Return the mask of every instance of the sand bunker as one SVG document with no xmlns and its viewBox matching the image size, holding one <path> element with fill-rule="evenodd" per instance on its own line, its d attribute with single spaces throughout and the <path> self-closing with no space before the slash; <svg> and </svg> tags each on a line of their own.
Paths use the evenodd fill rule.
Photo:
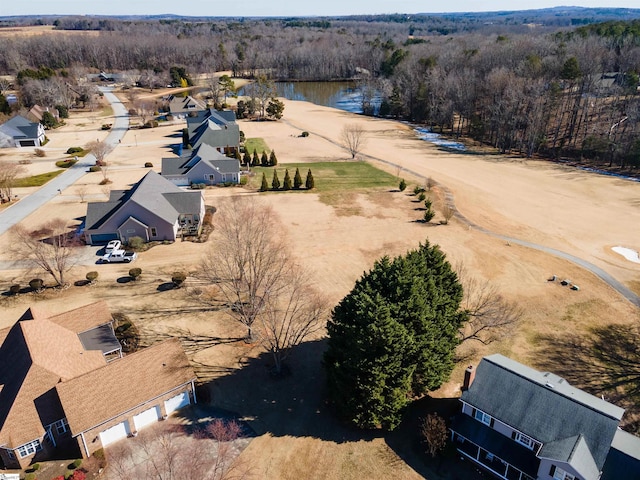
<svg viewBox="0 0 640 480">
<path fill-rule="evenodd" d="M 612 250 L 626 258 L 628 260 L 635 263 L 640 263 L 640 259 L 639 254 L 637 251 L 624 247 L 620 246 L 615 246 L 617 247 L 612 247 Z"/>
</svg>

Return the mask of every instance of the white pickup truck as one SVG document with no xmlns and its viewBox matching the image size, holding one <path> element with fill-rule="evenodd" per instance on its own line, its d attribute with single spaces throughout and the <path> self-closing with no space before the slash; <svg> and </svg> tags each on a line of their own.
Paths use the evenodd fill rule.
<svg viewBox="0 0 640 480">
<path fill-rule="evenodd" d="M 101 259 L 101 263 L 129 263 L 137 258 L 137 252 L 128 252 L 124 250 L 118 249 L 119 250 L 114 250 L 109 253 L 102 256 Z"/>
</svg>

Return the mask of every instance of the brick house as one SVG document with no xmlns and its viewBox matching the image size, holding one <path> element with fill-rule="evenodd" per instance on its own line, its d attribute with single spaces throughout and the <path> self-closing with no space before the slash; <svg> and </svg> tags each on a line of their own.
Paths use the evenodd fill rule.
<svg viewBox="0 0 640 480">
<path fill-rule="evenodd" d="M 640 439 L 620 429 L 619 424 L 625 410 L 569 385 L 566 380 L 554 374 L 535 370 L 496 353 L 482 359 L 476 370 L 469 366 L 466 372 L 461 399 L 462 411 L 455 419 L 451 428 L 453 442 L 462 457 L 472 461 L 499 478 L 509 480 L 604 480 L 640 478 Z"/>
<path fill-rule="evenodd" d="M 177 409 L 196 401 L 194 386 L 196 378 L 178 340 L 170 340 L 124 357 L 114 333 L 112 317 L 105 302 L 97 302 L 62 314 L 52 315 L 32 307 L 12 326 L 0 331 L 0 461 L 6 468 L 25 468 L 29 463 L 50 459 L 61 446 L 76 448 L 83 458 L 101 448 L 133 434 L 145 426 L 163 419 Z"/>
</svg>

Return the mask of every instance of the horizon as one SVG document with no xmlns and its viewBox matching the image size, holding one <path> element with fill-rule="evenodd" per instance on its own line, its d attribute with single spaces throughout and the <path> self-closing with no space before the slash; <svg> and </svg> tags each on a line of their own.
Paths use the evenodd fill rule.
<svg viewBox="0 0 640 480">
<path fill-rule="evenodd" d="M 295 2 L 280 1 L 268 4 L 257 0 L 247 0 L 241 5 L 222 2 L 209 2 L 198 0 L 190 4 L 189 12 L 185 12 L 173 2 L 166 0 L 158 0 L 151 5 L 144 2 L 131 2 L 120 0 L 96 4 L 89 4 L 84 0 L 61 0 L 54 2 L 43 0 L 33 0 L 23 3 L 18 2 L 0 7 L 0 17 L 19 16 L 144 16 L 215 17 L 329 17 L 363 15 L 407 14 L 487 13 L 549 9 L 554 8 L 610 8 L 629 9 L 640 8 L 640 0 L 626 0 L 622 6 L 620 0 L 583 0 L 579 2 L 570 2 L 554 0 L 461 0 L 451 7 L 436 11 L 425 10 L 424 2 L 417 0 L 402 0 L 395 2 L 384 0 L 356 0 L 347 3 L 336 0 L 327 0 L 320 5 L 302 4 Z"/>
</svg>

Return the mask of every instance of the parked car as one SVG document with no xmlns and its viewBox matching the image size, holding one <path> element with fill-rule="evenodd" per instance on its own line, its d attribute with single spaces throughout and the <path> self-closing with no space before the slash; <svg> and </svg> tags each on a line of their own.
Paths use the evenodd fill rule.
<svg viewBox="0 0 640 480">
<path fill-rule="evenodd" d="M 137 252 L 129 252 L 122 250 L 113 250 L 112 252 L 107 254 L 103 255 L 101 259 L 101 263 L 129 263 L 133 261 L 137 258 Z"/>
<path fill-rule="evenodd" d="M 122 249 L 122 245 L 120 240 L 111 240 L 106 246 L 104 251 L 106 255 L 107 254 L 108 254 L 115 250 L 120 250 Z"/>
</svg>

